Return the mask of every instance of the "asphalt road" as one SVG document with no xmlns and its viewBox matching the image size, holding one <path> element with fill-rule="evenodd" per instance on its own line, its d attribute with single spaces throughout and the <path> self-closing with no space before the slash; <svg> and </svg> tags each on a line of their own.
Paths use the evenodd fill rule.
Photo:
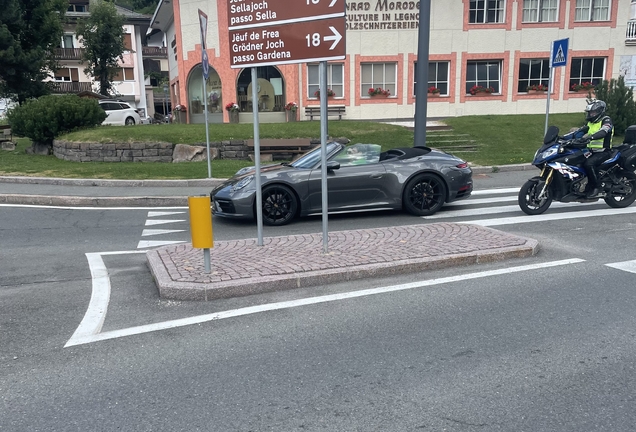
<svg viewBox="0 0 636 432">
<path fill-rule="evenodd" d="M 636 276 L 625 263 L 636 259 L 633 215 L 591 216 L 591 209 L 610 209 L 602 204 L 551 209 L 552 220 L 506 223 L 518 213 L 505 212 L 495 198 L 506 194 L 475 195 L 475 204 L 453 207 L 429 222 L 444 220 L 502 221 L 491 227 L 540 240 L 540 255 L 525 259 L 204 303 L 161 301 L 138 247 L 150 210 L 67 210 L 0 207 L 0 431 L 416 431 L 631 431 L 636 422 L 635 395 Z M 64 348 L 85 313 L 90 299 L 91 276 L 85 253 L 110 252 L 103 257 L 111 282 L 110 304 L 103 331 L 122 331 L 122 338 Z M 331 230 L 415 222 L 413 217 L 397 213 L 329 218 Z M 478 190 L 519 187 L 529 173 L 500 173 L 475 180 Z M 215 220 L 215 238 L 255 237 L 253 225 Z M 374 288 L 373 293 L 355 298 L 302 306 L 296 300 Z M 289 228 L 301 232 L 320 232 L 320 217 L 295 223 Z M 177 321 L 221 312 L 215 319 L 192 324 Z M 284 303 L 289 306 L 267 311 L 261 306 Z M 160 330 L 152 325 L 173 322 L 173 328 Z M 181 239 L 187 231 L 168 234 Z"/>
</svg>

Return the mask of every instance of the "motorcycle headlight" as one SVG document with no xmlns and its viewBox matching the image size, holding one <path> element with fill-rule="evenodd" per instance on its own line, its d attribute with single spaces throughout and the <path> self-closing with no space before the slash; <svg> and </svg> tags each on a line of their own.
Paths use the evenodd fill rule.
<svg viewBox="0 0 636 432">
<path fill-rule="evenodd" d="M 235 192 L 244 188 L 254 180 L 254 176 L 250 175 L 242 179 L 236 183 L 231 187 L 231 192 Z"/>
<path fill-rule="evenodd" d="M 551 147 L 540 154 L 540 158 L 542 159 L 546 159 L 552 156 L 558 152 L 558 147 L 556 146 L 552 147 Z"/>
</svg>

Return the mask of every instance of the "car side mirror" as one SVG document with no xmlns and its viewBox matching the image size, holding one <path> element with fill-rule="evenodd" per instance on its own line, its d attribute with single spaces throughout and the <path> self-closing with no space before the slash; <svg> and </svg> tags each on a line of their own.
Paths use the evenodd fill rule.
<svg viewBox="0 0 636 432">
<path fill-rule="evenodd" d="M 327 171 L 340 169 L 340 163 L 336 161 L 328 161 L 326 167 L 327 167 Z"/>
</svg>

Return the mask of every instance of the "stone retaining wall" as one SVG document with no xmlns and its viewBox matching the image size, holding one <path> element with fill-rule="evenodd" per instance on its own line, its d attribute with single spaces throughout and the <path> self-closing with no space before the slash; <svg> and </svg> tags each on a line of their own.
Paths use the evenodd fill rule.
<svg viewBox="0 0 636 432">
<path fill-rule="evenodd" d="M 60 159 L 79 162 L 173 162 L 174 145 L 170 143 L 89 143 L 69 142 L 62 140 L 55 140 L 53 144 L 53 154 Z M 220 142 L 210 143 L 210 147 L 217 149 L 220 159 L 239 159 L 248 160 L 248 146 L 244 140 L 233 140 Z M 207 143 L 197 143 L 196 145 L 205 147 Z"/>
</svg>

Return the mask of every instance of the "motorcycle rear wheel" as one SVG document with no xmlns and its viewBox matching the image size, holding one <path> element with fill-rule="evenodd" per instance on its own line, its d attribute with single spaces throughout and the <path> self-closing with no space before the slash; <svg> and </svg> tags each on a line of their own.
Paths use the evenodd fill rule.
<svg viewBox="0 0 636 432">
<path fill-rule="evenodd" d="M 536 215 L 544 213 L 550 206 L 553 200 L 549 187 L 547 190 L 545 196 L 540 200 L 537 195 L 541 192 L 542 186 L 540 187 L 537 181 L 528 180 L 521 188 L 518 197 L 518 202 L 520 207 L 523 212 L 529 215 Z"/>
<path fill-rule="evenodd" d="M 609 206 L 613 208 L 624 208 L 630 206 L 636 199 L 636 175 L 631 172 L 625 172 L 621 179 L 621 185 L 613 185 L 604 200 L 607 204 Z M 617 191 L 616 188 L 624 188 L 628 191 Z"/>
</svg>

